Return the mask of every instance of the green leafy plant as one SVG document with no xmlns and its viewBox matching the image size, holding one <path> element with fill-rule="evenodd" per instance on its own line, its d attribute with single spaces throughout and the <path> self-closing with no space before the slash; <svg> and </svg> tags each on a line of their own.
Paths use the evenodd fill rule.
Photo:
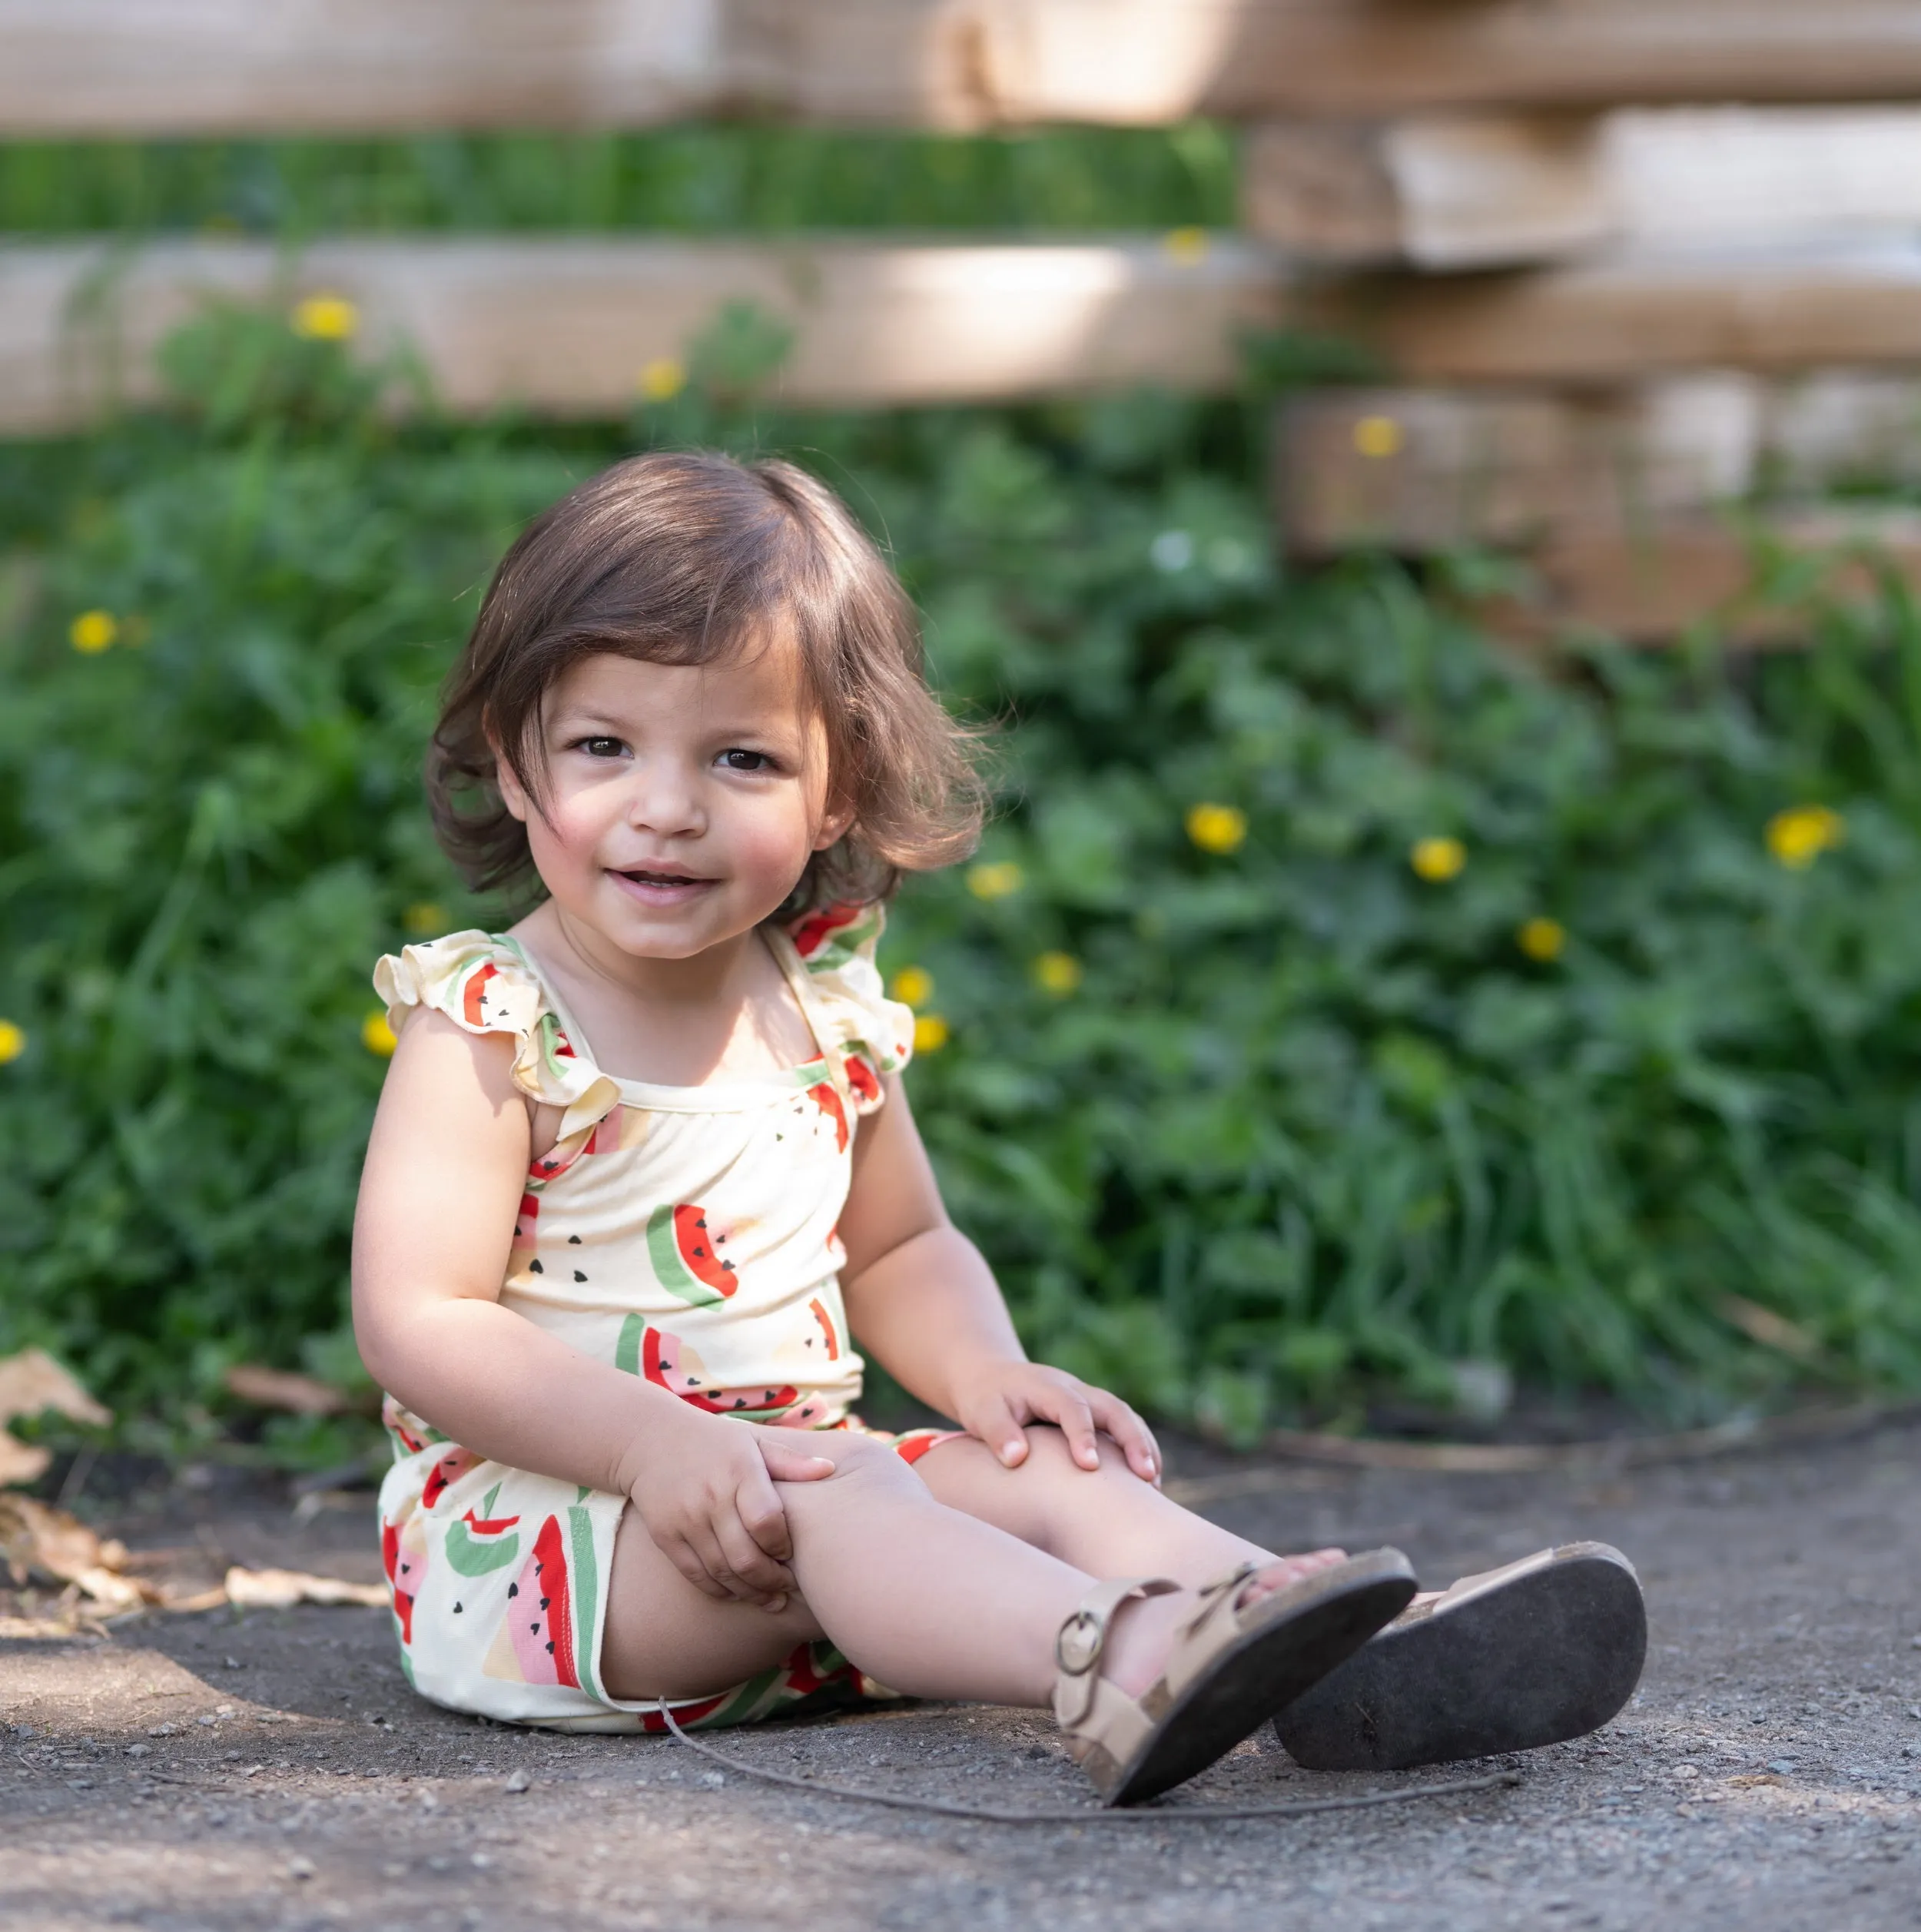
<svg viewBox="0 0 1921 1932">
<path fill-rule="evenodd" d="M 212 314 L 170 347 L 174 404 L 73 440 L 0 450 L 0 1352 L 38 1341 L 74 1360 L 108 1399 L 201 1428 L 234 1361 L 341 1365 L 348 1223 L 383 1064 L 368 971 L 405 939 L 503 917 L 463 895 L 430 840 L 417 774 L 436 688 L 495 558 L 525 519 L 620 450 L 658 437 L 789 452 L 840 487 L 891 548 L 921 606 L 944 692 L 995 731 L 1001 808 L 977 865 L 911 884 L 896 910 L 888 964 L 921 1014 L 916 1102 L 954 1210 L 996 1262 L 1034 1346 L 1170 1416 L 1247 1440 L 1276 1419 L 1352 1419 L 1382 1389 L 1473 1415 L 1498 1409 L 1508 1382 L 1612 1393 L 1681 1419 L 1769 1397 L 1797 1381 L 1912 1389 L 1921 1379 L 1921 1113 L 1913 1097 L 1921 921 L 1921 624 L 1899 595 L 1763 662 L 1594 653 L 1548 671 L 1505 658 L 1449 605 L 1382 559 L 1292 576 L 1269 551 L 1256 410 L 1147 396 L 1010 411 L 775 419 L 743 399 L 778 346 L 737 317 L 688 358 L 695 380 L 620 430 L 397 423 L 340 344 L 299 337 L 280 317 Z M 336 1439 L 287 1425 L 276 1452 L 323 1460 Z"/>
</svg>

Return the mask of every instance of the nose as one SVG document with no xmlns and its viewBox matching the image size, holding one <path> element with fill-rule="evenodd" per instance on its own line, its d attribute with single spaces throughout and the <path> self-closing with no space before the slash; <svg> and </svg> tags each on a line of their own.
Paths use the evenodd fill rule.
<svg viewBox="0 0 1921 1932">
<path fill-rule="evenodd" d="M 635 761 L 626 809 L 627 821 L 632 829 L 649 832 L 659 837 L 697 836 L 705 829 L 706 817 L 696 776 L 682 760 L 672 757 L 658 756 Z"/>
</svg>

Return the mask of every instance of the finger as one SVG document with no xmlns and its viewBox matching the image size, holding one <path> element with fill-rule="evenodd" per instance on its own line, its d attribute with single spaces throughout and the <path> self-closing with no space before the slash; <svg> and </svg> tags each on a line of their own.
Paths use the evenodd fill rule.
<svg viewBox="0 0 1921 1932">
<path fill-rule="evenodd" d="M 1070 1389 L 1051 1390 L 1048 1399 L 1036 1406 L 1053 1409 L 1050 1418 L 1062 1431 L 1076 1465 L 1090 1472 L 1100 1467 L 1100 1457 L 1094 1413 L 1088 1401 Z"/>
<path fill-rule="evenodd" d="M 785 1564 L 791 1559 L 793 1552 L 787 1515 L 772 1481 L 765 1467 L 748 1473 L 735 1492 L 735 1508 L 741 1522 L 758 1549 L 774 1562 Z"/>
<path fill-rule="evenodd" d="M 728 1594 L 708 1572 L 708 1568 L 689 1541 L 682 1539 L 660 1546 L 675 1569 L 696 1588 L 715 1601 L 728 1601 Z"/>
<path fill-rule="evenodd" d="M 995 1396 L 982 1414 L 973 1419 L 972 1432 L 990 1449 L 1005 1468 L 1015 1468 L 1026 1459 L 1030 1449 L 1020 1418 L 1004 1396 Z"/>
<path fill-rule="evenodd" d="M 758 1546 L 737 1515 L 731 1512 L 715 1520 L 713 1527 L 735 1579 L 751 1600 L 763 1602 L 776 1595 L 784 1596 L 792 1585 L 791 1572 Z"/>
<path fill-rule="evenodd" d="M 1150 1432 L 1138 1415 L 1118 1399 L 1102 1393 L 1095 1398 L 1092 1405 L 1098 1426 L 1113 1439 L 1121 1451 L 1128 1466 L 1142 1480 L 1157 1481 L 1160 1468 L 1156 1446 Z"/>
<path fill-rule="evenodd" d="M 769 1476 L 778 1481 L 805 1481 L 821 1479 L 834 1475 L 836 1466 L 831 1459 L 803 1449 L 798 1444 L 781 1440 L 780 1431 L 768 1428 L 756 1428 L 755 1439 Z"/>
<path fill-rule="evenodd" d="M 712 1523 L 693 1530 L 688 1539 L 710 1577 L 725 1598 L 737 1602 L 758 1602 L 765 1593 L 744 1583 L 736 1573 L 733 1561 L 722 1544 Z"/>
</svg>

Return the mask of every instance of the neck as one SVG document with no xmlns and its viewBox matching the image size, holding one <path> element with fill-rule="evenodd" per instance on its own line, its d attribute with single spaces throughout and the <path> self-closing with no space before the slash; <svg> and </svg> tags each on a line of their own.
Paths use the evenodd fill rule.
<svg viewBox="0 0 1921 1932">
<path fill-rule="evenodd" d="M 597 929 L 573 919 L 550 901 L 535 919 L 545 929 L 536 936 L 560 966 L 596 984 L 645 1002 L 650 1007 L 708 1007 L 746 994 L 759 948 L 758 933 L 752 928 L 688 958 L 647 958 L 628 954 L 611 944 Z"/>
</svg>

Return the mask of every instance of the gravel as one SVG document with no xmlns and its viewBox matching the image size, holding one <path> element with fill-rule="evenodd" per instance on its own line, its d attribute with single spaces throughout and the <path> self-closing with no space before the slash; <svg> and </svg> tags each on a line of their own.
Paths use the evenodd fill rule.
<svg viewBox="0 0 1921 1932">
<path fill-rule="evenodd" d="M 674 1932 L 810 1923 L 848 1932 L 1027 1932 L 1030 1927 L 1239 1932 L 1306 1913 L 1333 1927 L 1700 1928 L 1863 1932 L 1921 1924 L 1921 1658 L 1914 1641 L 1921 1594 L 1921 1430 L 1894 1429 L 1807 1450 L 1627 1473 L 1493 1478 L 1276 1467 L 1265 1488 L 1214 1506 L 1219 1519 L 1280 1548 L 1396 1542 L 1432 1584 L 1572 1535 L 1614 1542 L 1640 1566 L 1651 1608 L 1649 1666 L 1636 1700 L 1604 1733 L 1521 1758 L 1386 1778 L 1310 1775 L 1254 1740 L 1153 1815 L 1130 1824 L 1003 1826 L 871 1808 L 758 1784 L 660 1739 L 546 1736 L 453 1715 L 413 1698 L 399 1675 L 386 1613 L 343 1608 L 209 1613 L 120 1625 L 110 1638 L 0 1643 L 0 1920 L 24 1930 L 127 1924 L 166 1932 L 340 1926 L 403 1917 L 410 1932 L 615 1927 Z M 1082 1789 L 1037 1713 L 925 1705 L 725 1734 L 722 1748 L 763 1768 L 999 1806 L 1071 1804 Z M 110 1526 L 136 1549 L 172 1548 L 183 1575 L 228 1561 L 377 1578 L 365 1496 L 317 1509 L 181 1492 Z M 1234 1823 L 1180 1819 L 1177 1804 L 1316 1797 L 1514 1768 L 1519 1785 L 1363 1810 Z M 1174 1462 L 1176 1476 L 1243 1467 L 1191 1447 Z"/>
</svg>

